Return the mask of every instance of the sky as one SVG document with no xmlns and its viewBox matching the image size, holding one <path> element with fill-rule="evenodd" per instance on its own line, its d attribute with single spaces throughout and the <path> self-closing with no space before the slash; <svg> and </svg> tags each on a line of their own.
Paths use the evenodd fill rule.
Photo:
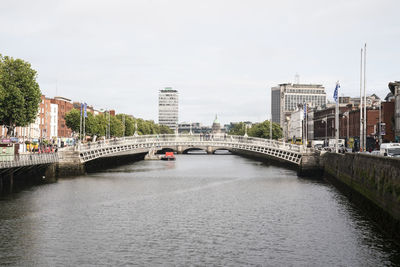
<svg viewBox="0 0 400 267">
<path fill-rule="evenodd" d="M 51 0 L 2 0 L 0 7 L 0 54 L 29 61 L 38 74 L 37 80 L 42 91 L 47 97 L 63 96 L 76 101 L 86 102 L 98 109 L 115 109 L 117 113 L 125 113 L 158 122 L 158 91 L 166 86 L 179 90 L 179 122 L 199 122 L 210 126 L 216 114 L 222 124 L 239 121 L 262 121 L 270 118 L 270 88 L 280 83 L 293 83 L 298 73 L 301 83 L 315 83 L 325 85 L 328 100 L 332 100 L 336 81 L 340 80 L 341 88 L 339 95 L 358 96 L 360 88 L 360 49 L 367 43 L 366 85 L 368 95 L 374 93 L 383 98 L 388 92 L 388 82 L 400 79 L 400 20 L 398 16 L 400 1 L 376 0 L 295 1 L 243 0 L 124 0 L 67 0 L 63 1 Z"/>
</svg>

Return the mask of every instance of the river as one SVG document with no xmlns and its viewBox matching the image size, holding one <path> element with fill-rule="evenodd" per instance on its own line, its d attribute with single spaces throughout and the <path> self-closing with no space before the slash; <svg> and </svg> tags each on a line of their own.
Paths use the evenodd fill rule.
<svg viewBox="0 0 400 267">
<path fill-rule="evenodd" d="M 238 266 L 249 265 L 282 266 L 396 266 L 400 264 L 399 247 L 391 240 L 377 229 L 376 225 L 333 186 L 323 181 L 298 178 L 295 171 L 234 155 L 178 155 L 176 161 L 142 161 L 70 179 L 61 179 L 56 183 L 31 187 L 20 192 L 1 197 L 0 204 L 0 265 L 23 266 L 64 266 L 93 265 L 126 266 L 131 265 L 150 266 L 159 265 L 176 266 L 199 265 Z"/>
</svg>

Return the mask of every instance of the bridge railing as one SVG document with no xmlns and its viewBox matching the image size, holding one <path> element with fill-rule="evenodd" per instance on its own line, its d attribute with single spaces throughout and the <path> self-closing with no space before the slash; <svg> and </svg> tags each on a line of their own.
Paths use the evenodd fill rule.
<svg viewBox="0 0 400 267">
<path fill-rule="evenodd" d="M 210 144 L 217 142 L 228 145 L 230 144 L 255 145 L 264 146 L 301 153 L 303 150 L 303 146 L 283 142 L 275 140 L 266 139 L 254 137 L 249 137 L 221 134 L 211 135 L 213 134 L 159 134 L 160 135 L 147 135 L 133 136 L 103 140 L 95 142 L 83 144 L 78 144 L 76 148 L 79 151 L 83 151 L 105 147 L 129 144 L 143 143 L 144 144 L 153 143 L 157 144 L 162 143 L 185 142 L 201 142 L 206 144 L 210 141 Z"/>
<path fill-rule="evenodd" d="M 0 169 L 18 167 L 33 165 L 45 164 L 58 162 L 58 153 L 44 153 L 42 154 L 30 153 L 28 154 L 5 155 L 0 155 Z"/>
</svg>

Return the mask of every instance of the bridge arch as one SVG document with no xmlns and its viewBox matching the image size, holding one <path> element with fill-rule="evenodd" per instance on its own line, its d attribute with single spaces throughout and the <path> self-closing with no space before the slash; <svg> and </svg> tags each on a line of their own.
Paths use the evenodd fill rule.
<svg viewBox="0 0 400 267">
<path fill-rule="evenodd" d="M 90 145 L 79 145 L 76 149 L 79 153 L 81 163 L 87 162 L 102 157 L 107 157 L 131 154 L 145 153 L 151 151 L 169 148 L 180 153 L 192 149 L 204 149 L 209 154 L 213 153 L 217 150 L 226 149 L 235 153 L 250 153 L 263 155 L 282 161 L 288 162 L 300 166 L 303 154 L 307 153 L 304 147 L 293 144 L 289 144 L 275 140 L 264 139 L 251 137 L 220 135 L 222 136 L 215 135 L 211 138 L 205 140 L 203 135 L 181 134 L 176 135 L 157 135 L 135 136 L 111 140 L 101 141 Z M 309 153 L 313 153 L 311 150 Z"/>
</svg>

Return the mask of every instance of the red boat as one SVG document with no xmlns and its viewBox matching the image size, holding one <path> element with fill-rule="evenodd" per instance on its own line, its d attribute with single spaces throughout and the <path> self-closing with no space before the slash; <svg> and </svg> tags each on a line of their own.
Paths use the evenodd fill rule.
<svg viewBox="0 0 400 267">
<path fill-rule="evenodd" d="M 161 157 L 161 160 L 165 160 L 169 161 L 170 160 L 174 160 L 176 159 L 173 152 L 166 152 L 164 156 Z"/>
</svg>

